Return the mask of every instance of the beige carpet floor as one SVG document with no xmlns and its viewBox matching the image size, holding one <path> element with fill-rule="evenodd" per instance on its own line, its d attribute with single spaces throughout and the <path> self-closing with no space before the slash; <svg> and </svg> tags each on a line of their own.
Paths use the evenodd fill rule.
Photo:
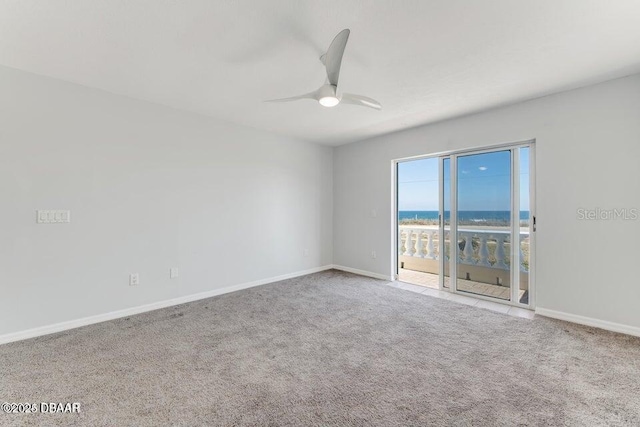
<svg viewBox="0 0 640 427">
<path fill-rule="evenodd" d="M 81 414 L 0 414 L 0 425 L 191 426 L 207 425 L 332 426 L 571 426 L 640 425 L 640 339 L 544 318 L 526 320 L 386 286 L 384 282 L 336 271 L 327 271 L 187 304 L 21 342 L 0 346 L 0 402 L 81 402 Z"/>
</svg>

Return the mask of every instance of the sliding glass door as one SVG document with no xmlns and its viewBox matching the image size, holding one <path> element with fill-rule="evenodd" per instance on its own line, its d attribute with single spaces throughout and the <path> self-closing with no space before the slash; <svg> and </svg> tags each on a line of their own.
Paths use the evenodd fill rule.
<svg viewBox="0 0 640 427">
<path fill-rule="evenodd" d="M 440 160 L 436 157 L 432 157 L 398 163 L 397 167 L 398 191 L 398 278 L 402 281 L 436 289 L 441 287 L 441 274 L 442 265 L 441 261 L 440 208 L 442 175 Z"/>
<path fill-rule="evenodd" d="M 479 154 L 456 155 L 456 198 L 455 221 L 457 234 L 456 281 L 456 290 L 460 292 L 490 297 L 507 301 L 511 299 L 511 276 L 510 247 L 513 240 L 511 223 L 512 203 L 512 150 L 503 150 Z"/>
<path fill-rule="evenodd" d="M 397 162 L 398 255 L 398 280 L 462 294 L 533 308 L 532 279 L 530 275 L 533 253 L 535 218 L 533 211 L 533 141 L 489 150 L 456 152 L 443 155 Z"/>
</svg>

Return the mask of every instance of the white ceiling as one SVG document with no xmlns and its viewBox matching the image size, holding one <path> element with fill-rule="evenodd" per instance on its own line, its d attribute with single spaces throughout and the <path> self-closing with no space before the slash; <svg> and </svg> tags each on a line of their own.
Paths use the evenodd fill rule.
<svg viewBox="0 0 640 427">
<path fill-rule="evenodd" d="M 347 142 L 560 91 L 640 71 L 640 0 L 463 0 L 418 1 L 346 0 L 331 1 L 287 0 L 66 0 L 0 0 L 0 64 L 198 113 L 247 126 L 332 145 Z M 324 82 L 324 69 L 318 58 L 341 28 L 352 29 L 340 78 L 341 90 L 373 97 L 383 104 L 382 112 L 344 104 L 329 110 L 310 100 L 272 104 L 261 101 L 313 91 Z"/>
</svg>

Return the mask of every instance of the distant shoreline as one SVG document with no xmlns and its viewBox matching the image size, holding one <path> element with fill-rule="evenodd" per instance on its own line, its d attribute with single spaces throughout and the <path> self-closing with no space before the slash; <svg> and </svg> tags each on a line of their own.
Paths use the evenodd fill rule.
<svg viewBox="0 0 640 427">
<path fill-rule="evenodd" d="M 482 231 L 501 231 L 510 232 L 511 228 L 510 225 L 501 226 L 491 225 L 480 225 L 476 224 L 472 225 L 459 224 L 458 230 L 461 231 L 475 230 Z M 400 227 L 408 227 L 416 229 L 421 229 L 432 230 L 437 228 L 438 224 L 422 224 L 402 223 L 398 223 Z M 520 224 L 520 234 L 526 234 L 530 232 L 529 226 Z"/>
<path fill-rule="evenodd" d="M 511 223 L 511 211 L 457 211 L 457 221 L 459 226 L 463 226 L 471 228 L 509 228 Z M 413 225 L 436 226 L 439 224 L 439 211 L 398 211 L 398 220 L 400 225 Z M 526 211 L 520 211 L 520 226 L 528 228 L 530 213 L 527 209 Z M 445 211 L 445 220 L 450 220 L 450 211 Z"/>
</svg>

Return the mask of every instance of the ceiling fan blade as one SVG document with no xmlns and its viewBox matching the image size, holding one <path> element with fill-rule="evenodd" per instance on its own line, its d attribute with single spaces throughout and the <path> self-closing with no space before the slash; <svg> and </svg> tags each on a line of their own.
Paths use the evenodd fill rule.
<svg viewBox="0 0 640 427">
<path fill-rule="evenodd" d="M 318 100 L 318 96 L 317 91 L 316 91 L 309 93 L 292 97 L 276 99 L 274 99 L 263 101 L 266 102 L 285 102 L 294 101 L 302 99 L 312 99 L 317 101 Z"/>
<path fill-rule="evenodd" d="M 345 103 L 350 104 L 364 106 L 378 110 L 381 110 L 382 108 L 381 104 L 374 99 L 359 95 L 344 93 L 341 99 L 341 103 Z"/>
<path fill-rule="evenodd" d="M 325 55 L 321 58 L 326 68 L 328 80 L 330 84 L 337 87 L 343 54 L 350 34 L 350 29 L 344 29 L 335 37 Z"/>
</svg>

